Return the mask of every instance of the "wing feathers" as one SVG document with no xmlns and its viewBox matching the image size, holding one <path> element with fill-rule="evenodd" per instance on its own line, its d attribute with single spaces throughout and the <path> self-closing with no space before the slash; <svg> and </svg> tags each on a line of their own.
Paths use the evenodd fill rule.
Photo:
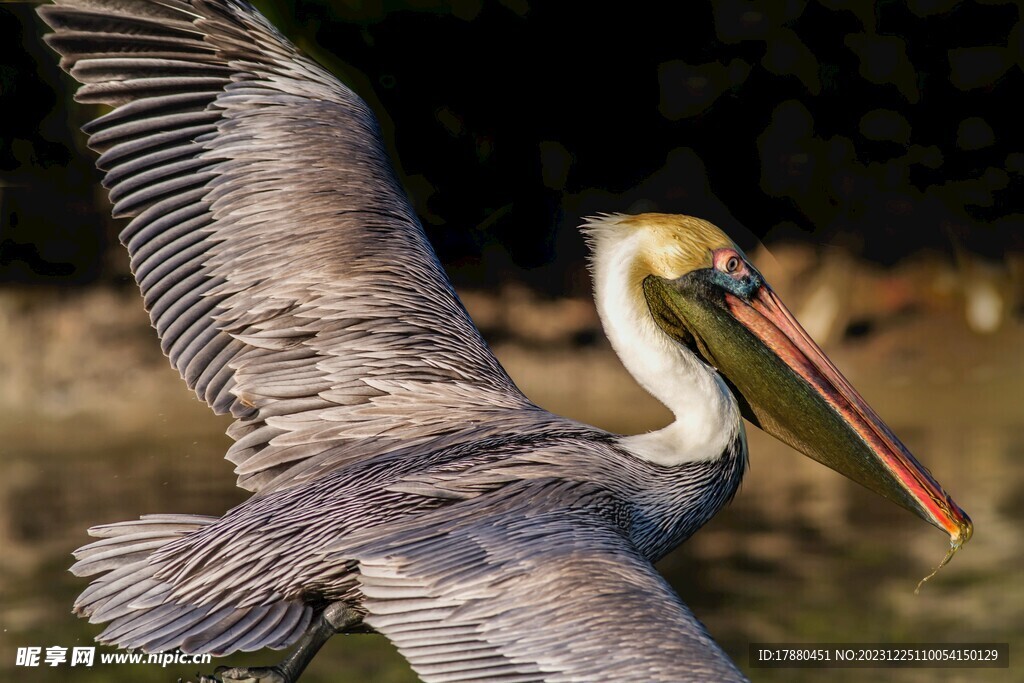
<svg viewBox="0 0 1024 683">
<path fill-rule="evenodd" d="M 179 647 L 183 652 L 200 652 L 221 655 L 235 651 L 286 647 L 294 642 L 310 624 L 314 610 L 306 604 L 278 599 L 270 603 L 248 606 L 182 603 L 174 601 L 172 584 L 160 577 L 161 562 L 153 553 L 167 544 L 213 522 L 215 518 L 184 515 L 152 515 L 139 520 L 93 528 L 89 533 L 102 539 L 76 550 L 77 563 L 71 569 L 78 576 L 101 574 L 76 600 L 75 611 L 93 623 L 110 622 L 98 641 L 155 653 Z M 215 574 L 213 579 L 226 579 Z"/>
<path fill-rule="evenodd" d="M 619 528 L 594 507 L 574 508 L 568 501 L 591 493 L 567 491 L 563 482 L 546 486 L 538 481 L 524 487 L 507 488 L 418 518 L 414 534 L 402 530 L 338 552 L 358 559 L 367 623 L 390 638 L 424 681 L 600 681 L 613 671 L 617 681 L 743 681 L 742 675 L 646 559 L 635 550 Z"/>
<path fill-rule="evenodd" d="M 256 489 L 264 485 L 287 486 L 295 477 L 332 469 L 325 453 L 361 452 L 365 458 L 397 445 L 395 437 L 375 448 L 357 444 L 386 431 L 396 437 L 399 425 L 445 419 L 422 436 L 451 434 L 479 422 L 474 413 L 496 400 L 514 409 L 529 406 L 483 344 L 447 281 L 389 167 L 372 114 L 352 92 L 303 56 L 247 4 L 233 0 L 70 0 L 38 10 L 55 31 L 46 38 L 71 74 L 84 83 L 77 98 L 115 107 L 86 126 L 117 215 L 134 218 L 121 234 L 163 349 L 191 388 L 213 408 L 258 423 L 227 457 L 242 466 L 240 485 Z M 433 399 L 453 377 L 464 383 L 437 407 Z M 382 396 L 401 410 L 372 411 L 373 403 Z M 272 429 L 257 428 L 265 419 L 275 422 Z M 315 468 L 303 463 L 303 457 L 316 459 Z M 283 420 L 304 412 L 309 418 Z"/>
</svg>

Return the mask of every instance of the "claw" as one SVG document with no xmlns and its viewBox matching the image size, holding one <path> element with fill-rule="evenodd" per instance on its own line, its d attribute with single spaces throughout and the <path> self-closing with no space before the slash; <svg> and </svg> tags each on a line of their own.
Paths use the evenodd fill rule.
<svg viewBox="0 0 1024 683">
<path fill-rule="evenodd" d="M 217 676 L 217 671 L 215 674 L 210 676 L 197 673 L 197 683 L 223 683 Z M 179 676 L 176 683 L 192 683 L 191 679 L 187 681 Z M 225 666 L 220 668 L 226 668 Z"/>
<path fill-rule="evenodd" d="M 261 667 L 231 667 L 223 666 L 217 668 L 214 675 L 222 681 L 256 681 L 260 683 L 294 683 L 279 666 Z"/>
</svg>

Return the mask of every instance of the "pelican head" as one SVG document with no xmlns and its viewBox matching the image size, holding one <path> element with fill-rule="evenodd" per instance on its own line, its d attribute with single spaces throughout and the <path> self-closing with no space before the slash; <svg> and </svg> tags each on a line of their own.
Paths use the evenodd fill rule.
<svg viewBox="0 0 1024 683">
<path fill-rule="evenodd" d="M 601 316 L 615 348 L 633 374 L 681 419 L 690 410 L 705 411 L 710 397 L 726 406 L 716 411 L 723 423 L 743 417 L 788 445 L 909 510 L 948 533 L 957 548 L 971 536 L 970 520 L 854 389 L 807 334 L 739 248 L 721 230 L 706 221 L 686 216 L 646 214 L 634 216 L 602 216 L 584 227 L 591 241 L 596 293 Z M 718 379 L 719 395 L 680 396 L 666 385 L 681 379 L 666 367 L 688 367 L 681 373 L 689 383 Z M 651 348 L 664 359 L 652 364 L 640 357 Z M 617 300 L 611 291 L 623 292 Z"/>
</svg>

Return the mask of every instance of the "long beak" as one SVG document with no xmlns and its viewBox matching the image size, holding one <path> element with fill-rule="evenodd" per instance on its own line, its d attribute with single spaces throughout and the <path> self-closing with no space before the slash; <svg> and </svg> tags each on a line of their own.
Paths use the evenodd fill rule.
<svg viewBox="0 0 1024 683">
<path fill-rule="evenodd" d="M 697 271 L 672 282 L 652 276 L 644 282 L 645 296 L 662 329 L 697 350 L 733 387 L 746 417 L 770 434 L 851 479 L 911 511 L 949 534 L 954 551 L 969 539 L 972 532 L 972 522 L 834 366 L 764 281 L 745 297 L 712 281 L 705 271 Z"/>
</svg>

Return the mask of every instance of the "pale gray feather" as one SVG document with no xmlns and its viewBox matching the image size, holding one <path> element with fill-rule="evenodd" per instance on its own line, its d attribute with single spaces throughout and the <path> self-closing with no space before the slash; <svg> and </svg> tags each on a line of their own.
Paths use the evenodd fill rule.
<svg viewBox="0 0 1024 683">
<path fill-rule="evenodd" d="M 616 505 L 591 491 L 584 506 L 566 505 L 582 491 L 568 492 L 564 481 L 549 482 L 509 499 L 508 492 L 476 499 L 473 504 L 421 517 L 415 534 L 398 534 L 350 551 L 359 558 L 359 582 L 368 623 L 390 638 L 424 680 L 433 682 L 477 680 L 510 681 L 738 681 L 744 677 L 649 562 L 639 554 L 614 520 L 600 513 L 603 503 L 610 514 Z"/>
<path fill-rule="evenodd" d="M 191 388 L 214 409 L 240 418 L 228 433 L 237 440 L 226 456 L 238 466 L 239 485 L 255 492 L 289 486 L 352 460 L 451 433 L 500 411 L 530 407 L 487 348 L 450 285 L 389 165 L 374 116 L 357 96 L 301 53 L 247 4 L 230 1 L 87 0 L 40 7 L 40 14 L 55 30 L 46 41 L 62 55 L 61 65 L 82 83 L 76 99 L 113 105 L 116 109 L 86 125 L 117 215 L 133 218 L 121 235 L 165 352 Z"/>
</svg>

